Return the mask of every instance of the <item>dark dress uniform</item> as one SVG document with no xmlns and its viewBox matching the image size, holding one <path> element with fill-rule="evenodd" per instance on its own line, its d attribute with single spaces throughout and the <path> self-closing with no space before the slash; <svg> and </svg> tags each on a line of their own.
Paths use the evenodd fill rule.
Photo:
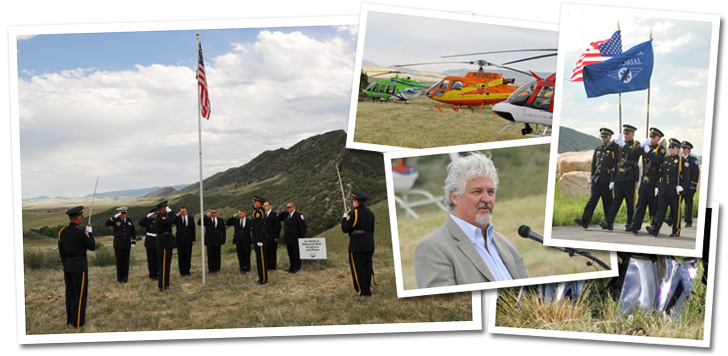
<svg viewBox="0 0 728 356">
<path fill-rule="evenodd" d="M 641 228 L 648 206 L 650 213 L 650 223 L 652 223 L 657 210 L 657 200 L 654 193 L 654 188 L 656 188 L 660 175 L 660 169 L 666 153 L 666 148 L 656 143 L 655 145 L 650 145 L 650 151 L 643 154 L 643 173 L 640 181 L 639 192 L 639 198 L 637 203 L 632 221 L 631 231 L 636 235 Z"/>
<path fill-rule="evenodd" d="M 680 232 L 680 201 L 682 196 L 677 191 L 677 186 L 683 186 L 683 193 L 690 184 L 690 176 L 689 163 L 683 160 L 682 156 L 679 155 L 669 156 L 665 158 L 662 164 L 660 178 L 658 185 L 658 208 L 652 224 L 646 228 L 650 234 L 657 236 L 665 218 L 668 206 L 670 209 L 671 220 L 673 221 L 671 236 L 679 236 Z"/>
<path fill-rule="evenodd" d="M 683 198 L 685 205 L 685 217 L 686 227 L 692 226 L 693 220 L 693 202 L 699 180 L 699 166 L 697 163 L 697 159 L 694 155 L 689 155 L 683 159 L 689 164 L 690 177 L 690 183 L 687 188 L 683 193 L 684 197 Z M 686 143 L 684 141 L 683 145 Z"/>
<path fill-rule="evenodd" d="M 574 219 L 578 224 L 585 228 L 587 228 L 592 219 L 593 213 L 601 198 L 604 213 L 606 218 L 611 206 L 613 198 L 609 186 L 613 176 L 616 163 L 616 156 L 620 147 L 612 141 L 607 144 L 601 144 L 596 147 L 594 151 L 591 166 L 591 173 L 590 196 L 584 209 L 581 219 Z"/>
<path fill-rule="evenodd" d="M 305 237 L 307 225 L 302 214 L 295 210 L 292 214 L 288 212 L 279 213 L 279 220 L 283 221 L 284 229 L 284 237 L 289 257 L 289 262 L 290 266 L 288 272 L 295 273 L 301 269 L 301 263 L 298 240 Z"/>
<path fill-rule="evenodd" d="M 246 273 L 250 272 L 251 268 L 250 253 L 251 255 L 251 221 L 247 218 L 231 217 L 226 221 L 226 225 L 230 226 L 234 226 L 234 233 L 232 243 L 236 245 L 236 249 L 239 265 L 239 271 L 242 273 Z"/>
<path fill-rule="evenodd" d="M 208 216 L 204 216 L 205 226 L 205 239 L 204 244 L 207 249 L 208 265 L 208 271 L 211 273 L 219 272 L 221 268 L 221 247 L 226 241 L 226 227 L 223 219 L 219 217 L 215 217 L 215 220 Z M 201 225 L 201 221 L 198 219 L 198 225 Z"/>
<path fill-rule="evenodd" d="M 184 216 L 176 215 L 174 221 L 176 228 L 176 235 L 175 233 L 178 258 L 178 263 L 179 271 L 181 276 L 187 276 L 191 275 L 190 271 L 191 267 L 191 258 L 192 250 L 196 237 L 196 228 L 192 216 Z"/>
<path fill-rule="evenodd" d="M 130 254 L 131 245 L 136 243 L 136 230 L 132 219 L 127 216 L 126 218 L 116 217 L 110 217 L 105 223 L 105 225 L 113 227 L 114 233 L 114 238 L 113 247 L 115 252 L 115 256 L 117 271 L 117 281 L 120 283 L 124 283 L 128 282 L 128 278 Z"/>
<path fill-rule="evenodd" d="M 87 301 L 88 287 L 88 265 L 86 253 L 87 250 L 95 250 L 96 246 L 93 234 L 87 232 L 80 228 L 78 224 L 74 223 L 70 223 L 67 227 L 62 228 L 58 236 L 58 250 L 63 265 L 65 288 L 65 298 L 67 319 L 66 323 L 77 328 L 82 327 L 85 323 L 85 314 Z M 79 206 L 68 210 L 67 213 L 70 216 L 76 215 L 82 211 L 83 207 Z"/>
<path fill-rule="evenodd" d="M 373 273 L 372 258 L 374 251 L 374 234 L 375 218 L 373 213 L 360 202 L 360 205 L 348 213 L 346 217 L 342 219 L 341 227 L 343 232 L 349 234 L 350 239 L 348 248 L 350 269 L 352 274 L 354 288 L 357 292 L 357 296 L 371 296 L 371 281 Z"/>
<path fill-rule="evenodd" d="M 154 223 L 157 234 L 156 244 L 157 249 L 158 267 L 159 276 L 158 281 L 158 286 L 160 291 L 163 291 L 169 288 L 170 280 L 170 274 L 171 262 L 173 254 L 173 250 L 176 246 L 176 240 L 172 231 L 172 227 L 174 223 L 174 217 L 170 216 L 166 213 L 158 213 Z"/>
<path fill-rule="evenodd" d="M 635 197 L 639 175 L 638 161 L 644 151 L 639 141 L 633 140 L 625 141 L 625 147 L 620 147 L 619 154 L 619 160 L 614 178 L 614 197 L 605 223 L 599 224 L 603 228 L 612 230 L 614 221 L 620 209 L 623 199 L 627 206 L 627 220 L 626 224 L 630 226 L 630 232 L 634 213 L 635 203 Z"/>
<path fill-rule="evenodd" d="M 265 212 L 264 227 L 267 239 L 266 264 L 268 270 L 277 270 L 277 254 L 278 242 L 276 241 L 280 236 L 281 224 L 277 213 L 271 209 L 271 210 Z"/>
<path fill-rule="evenodd" d="M 251 224 L 252 242 L 254 246 L 253 246 L 256 256 L 256 266 L 258 273 L 259 279 L 256 283 L 260 284 L 266 284 L 269 280 L 266 265 L 266 250 L 268 243 L 265 232 L 264 216 L 265 214 L 263 208 L 254 208 L 252 213 Z"/>
<path fill-rule="evenodd" d="M 146 252 L 147 261 L 149 274 L 148 275 L 149 279 L 153 280 L 157 280 L 158 276 L 158 271 L 157 267 L 158 263 L 156 243 L 157 236 L 154 224 L 154 218 L 146 216 L 139 221 L 138 224 L 146 229 L 146 235 L 144 245 Z M 151 215 L 157 209 L 152 209 Z"/>
</svg>

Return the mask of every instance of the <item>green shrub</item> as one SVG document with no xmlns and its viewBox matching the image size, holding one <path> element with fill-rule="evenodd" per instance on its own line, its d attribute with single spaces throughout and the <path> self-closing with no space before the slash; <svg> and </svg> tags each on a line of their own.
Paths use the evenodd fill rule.
<svg viewBox="0 0 728 356">
<path fill-rule="evenodd" d="M 24 263 L 27 268 L 34 269 L 62 269 L 62 265 L 61 261 L 60 256 L 57 251 L 51 250 L 26 249 L 24 252 Z"/>
<path fill-rule="evenodd" d="M 115 266 L 116 263 L 113 248 L 110 248 L 103 245 L 98 245 L 97 249 L 93 253 L 89 260 L 90 264 L 91 265 L 99 267 L 110 266 Z"/>
</svg>

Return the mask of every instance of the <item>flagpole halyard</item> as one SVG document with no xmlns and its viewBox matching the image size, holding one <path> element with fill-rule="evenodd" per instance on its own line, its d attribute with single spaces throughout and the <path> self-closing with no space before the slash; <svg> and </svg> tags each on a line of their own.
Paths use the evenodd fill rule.
<svg viewBox="0 0 728 356">
<path fill-rule="evenodd" d="M 206 284 L 205 269 L 205 235 L 204 214 L 203 181 L 202 158 L 201 120 L 202 105 L 201 88 L 200 80 L 201 78 L 205 84 L 205 88 L 203 88 L 206 92 L 206 80 L 204 71 L 201 72 L 201 66 L 204 66 L 200 41 L 199 38 L 199 33 L 196 34 L 197 40 L 198 62 L 196 79 L 198 83 L 197 87 L 198 107 L 198 131 L 199 153 L 199 186 L 200 190 L 199 194 L 200 198 L 200 234 L 202 243 L 201 244 L 201 258 L 202 284 L 204 288 Z M 200 75 L 204 76 L 200 78 Z"/>
</svg>

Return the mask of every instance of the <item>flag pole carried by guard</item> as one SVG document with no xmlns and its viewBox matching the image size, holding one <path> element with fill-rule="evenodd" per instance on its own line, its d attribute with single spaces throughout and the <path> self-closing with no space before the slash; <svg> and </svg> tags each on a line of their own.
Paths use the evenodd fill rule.
<svg viewBox="0 0 728 356">
<path fill-rule="evenodd" d="M 207 87 L 206 75 L 201 45 L 199 37 L 199 33 L 196 33 L 197 43 L 197 54 L 198 64 L 196 74 L 198 85 L 198 128 L 199 150 L 199 171 L 200 199 L 200 219 L 202 223 L 200 225 L 201 246 L 202 272 L 202 283 L 204 288 L 206 283 L 205 276 L 205 229 L 204 222 L 203 185 L 202 158 L 201 120 L 203 116 L 208 120 L 210 115 L 210 106 L 209 95 Z"/>
</svg>

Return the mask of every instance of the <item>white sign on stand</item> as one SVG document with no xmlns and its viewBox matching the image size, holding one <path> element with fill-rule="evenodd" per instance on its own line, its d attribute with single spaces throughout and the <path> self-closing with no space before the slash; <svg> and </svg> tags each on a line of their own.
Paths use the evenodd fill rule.
<svg viewBox="0 0 728 356">
<path fill-rule="evenodd" d="M 325 238 L 306 238 L 302 239 L 298 239 L 300 258 L 303 259 L 327 259 Z"/>
</svg>

